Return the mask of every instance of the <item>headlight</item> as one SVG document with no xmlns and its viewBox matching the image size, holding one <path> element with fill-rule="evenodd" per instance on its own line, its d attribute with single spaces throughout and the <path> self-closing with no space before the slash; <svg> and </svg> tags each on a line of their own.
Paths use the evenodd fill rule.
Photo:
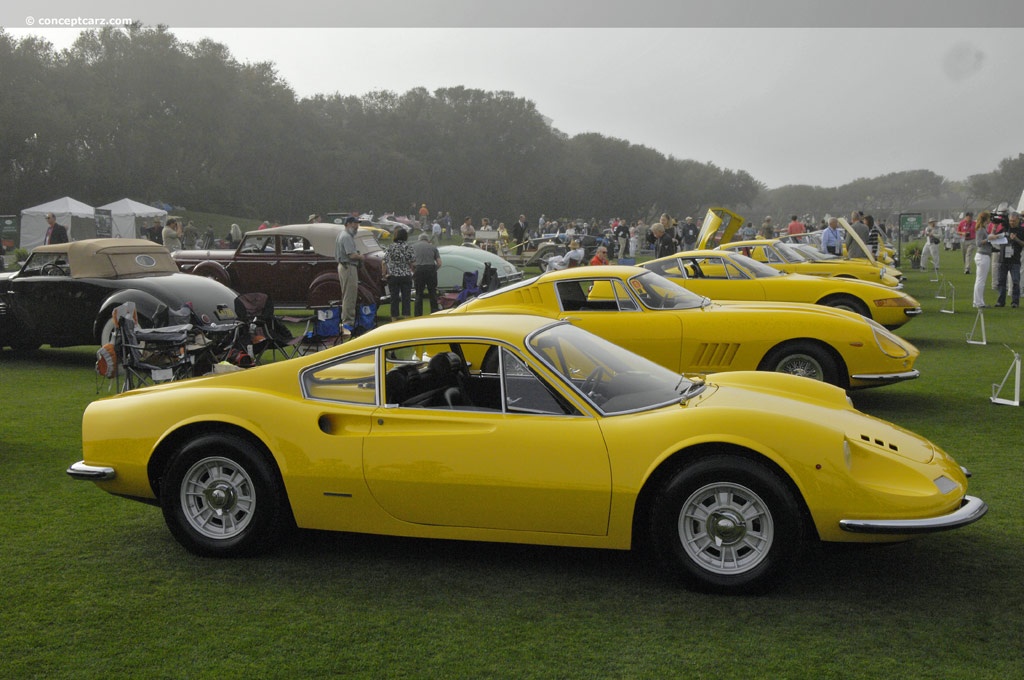
<svg viewBox="0 0 1024 680">
<path fill-rule="evenodd" d="M 908 296 L 905 295 L 901 296 L 874 300 L 873 303 L 876 307 L 895 307 L 906 308 L 919 306 L 919 302 Z"/>
<path fill-rule="evenodd" d="M 880 273 L 879 277 L 880 279 L 884 279 L 886 275 L 886 269 L 883 265 L 883 267 L 880 267 Z"/>
<path fill-rule="evenodd" d="M 877 345 L 884 354 L 892 358 L 901 359 L 909 356 L 909 350 L 903 343 L 900 338 L 882 327 L 876 325 L 872 325 L 872 331 Z"/>
</svg>

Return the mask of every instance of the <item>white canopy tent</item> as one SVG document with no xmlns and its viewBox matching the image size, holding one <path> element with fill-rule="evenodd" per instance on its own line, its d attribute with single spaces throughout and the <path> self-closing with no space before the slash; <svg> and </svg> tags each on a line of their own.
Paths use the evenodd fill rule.
<svg viewBox="0 0 1024 680">
<path fill-rule="evenodd" d="M 70 241 L 96 237 L 95 211 L 93 207 L 69 197 L 64 197 L 53 201 L 25 209 L 21 213 L 21 247 L 30 250 L 43 244 L 49 226 L 45 218 L 48 213 L 53 213 L 58 223 L 68 228 Z"/>
<path fill-rule="evenodd" d="M 98 210 L 109 210 L 111 214 L 111 236 L 126 238 L 145 238 L 143 229 L 157 219 L 163 227 L 168 214 L 166 210 L 141 203 L 128 198 L 97 207 Z"/>
</svg>

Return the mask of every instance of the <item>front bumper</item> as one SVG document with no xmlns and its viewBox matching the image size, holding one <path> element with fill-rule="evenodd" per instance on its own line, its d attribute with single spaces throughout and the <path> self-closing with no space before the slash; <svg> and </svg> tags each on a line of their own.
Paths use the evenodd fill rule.
<svg viewBox="0 0 1024 680">
<path fill-rule="evenodd" d="M 973 523 L 986 514 L 988 507 L 986 503 L 977 497 L 965 496 L 959 509 L 947 515 L 932 518 L 914 519 L 880 519 L 860 520 L 848 519 L 840 520 L 839 525 L 842 530 L 853 533 L 911 535 L 930 533 L 958 528 Z"/>
<path fill-rule="evenodd" d="M 919 378 L 920 372 L 916 369 L 899 373 L 871 374 L 856 374 L 851 376 L 852 380 L 880 385 L 894 383 Z"/>
<path fill-rule="evenodd" d="M 84 461 L 80 461 L 71 465 L 65 472 L 74 479 L 86 481 L 104 481 L 114 479 L 116 475 L 115 469 L 108 467 L 103 467 L 87 465 Z"/>
</svg>

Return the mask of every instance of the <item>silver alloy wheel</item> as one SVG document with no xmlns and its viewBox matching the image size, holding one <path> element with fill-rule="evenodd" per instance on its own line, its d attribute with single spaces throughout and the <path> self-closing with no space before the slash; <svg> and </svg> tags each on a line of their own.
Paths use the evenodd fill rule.
<svg viewBox="0 0 1024 680">
<path fill-rule="evenodd" d="M 689 496 L 681 508 L 678 520 L 678 535 L 685 554 L 701 567 L 716 574 L 733 575 L 745 573 L 758 566 L 767 556 L 774 542 L 775 528 L 769 507 L 759 496 L 748 488 L 734 482 L 716 482 L 702 487 Z"/>
<path fill-rule="evenodd" d="M 180 487 L 180 503 L 185 519 L 194 530 L 206 537 L 213 539 L 230 539 L 243 532 L 252 520 L 256 505 L 255 486 L 247 471 L 234 461 L 224 457 L 209 457 L 197 461 L 185 474 Z"/>
<path fill-rule="evenodd" d="M 817 358 L 807 353 L 796 352 L 785 356 L 775 367 L 774 371 L 813 379 L 819 381 L 825 381 L 825 370 Z"/>
</svg>

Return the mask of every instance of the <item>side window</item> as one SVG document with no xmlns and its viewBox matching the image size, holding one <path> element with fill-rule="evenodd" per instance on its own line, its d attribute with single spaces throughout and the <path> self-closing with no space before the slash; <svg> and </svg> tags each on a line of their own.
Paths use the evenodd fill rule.
<svg viewBox="0 0 1024 680">
<path fill-rule="evenodd" d="M 374 352 L 370 351 L 352 356 L 345 357 L 333 362 L 308 368 L 301 374 L 300 379 L 304 397 L 310 399 L 370 405 L 376 404 L 376 360 Z"/>
<path fill-rule="evenodd" d="M 502 349 L 502 364 L 504 384 L 505 408 L 510 413 L 552 414 L 557 415 L 576 414 L 579 413 L 559 395 L 552 390 L 530 370 L 528 366 L 508 350 Z"/>
<path fill-rule="evenodd" d="M 616 279 L 611 281 L 619 311 L 638 311 L 638 306 L 634 300 L 629 294 L 625 286 L 621 281 Z"/>
</svg>

